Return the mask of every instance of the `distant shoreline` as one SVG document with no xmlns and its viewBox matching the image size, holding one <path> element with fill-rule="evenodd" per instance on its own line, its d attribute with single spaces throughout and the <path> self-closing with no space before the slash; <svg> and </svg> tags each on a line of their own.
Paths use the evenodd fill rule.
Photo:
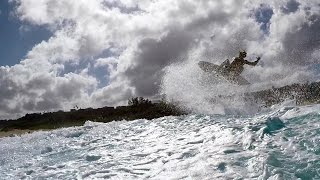
<svg viewBox="0 0 320 180">
<path fill-rule="evenodd" d="M 95 109 L 91 108 L 81 109 L 72 109 L 67 112 L 61 111 L 45 113 L 38 113 L 28 114 L 16 120 L 0 120 L 0 137 L 9 136 L 13 134 L 21 135 L 22 134 L 39 130 L 49 130 L 74 126 L 81 126 L 88 120 L 96 122 L 103 122 L 105 123 L 113 121 L 143 119 L 147 119 L 149 120 L 166 116 L 177 116 L 189 114 L 189 110 L 182 109 L 178 106 L 164 101 L 153 103 L 147 99 L 141 98 L 133 98 L 128 102 L 128 106 L 110 107 L 104 107 Z M 243 94 L 244 100 L 254 102 L 269 107 L 275 104 L 278 104 L 288 99 L 293 99 L 297 105 L 315 104 L 320 103 L 320 82 L 311 82 L 313 83 L 299 84 L 294 84 L 278 88 L 273 88 L 256 92 L 251 92 Z M 219 98 L 234 98 L 232 94 L 231 96 L 219 96 Z"/>
<path fill-rule="evenodd" d="M 6 136 L 15 133 L 19 134 L 30 131 L 31 132 L 38 130 L 49 130 L 67 127 L 77 126 L 81 126 L 88 120 L 96 122 L 102 122 L 107 123 L 107 122 L 124 120 L 146 119 L 150 120 L 156 118 L 167 116 L 177 116 L 181 115 L 186 114 L 186 112 L 174 105 L 165 102 L 153 103 L 147 99 L 141 98 L 132 98 L 128 106 L 110 107 L 105 107 L 94 109 L 95 108 L 77 109 L 72 109 L 67 112 L 62 111 L 43 113 L 38 113 L 28 114 L 16 120 L 0 120 L 0 137 L 6 135 Z"/>
</svg>

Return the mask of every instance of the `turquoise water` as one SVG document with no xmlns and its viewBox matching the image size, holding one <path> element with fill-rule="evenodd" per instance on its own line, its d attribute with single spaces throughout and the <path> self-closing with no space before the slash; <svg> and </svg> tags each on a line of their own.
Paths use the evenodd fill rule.
<svg viewBox="0 0 320 180">
<path fill-rule="evenodd" d="M 87 121 L 85 126 L 60 129 L 46 132 L 37 132 L 21 136 L 0 138 L 0 179 L 301 179 L 305 180 L 312 179 L 320 179 L 320 105 L 299 107 L 291 106 L 275 107 L 266 112 L 253 115 L 240 116 L 230 115 L 214 115 L 198 114 L 176 117 L 166 117 L 150 121 L 144 120 L 113 122 L 106 124 Z"/>
</svg>

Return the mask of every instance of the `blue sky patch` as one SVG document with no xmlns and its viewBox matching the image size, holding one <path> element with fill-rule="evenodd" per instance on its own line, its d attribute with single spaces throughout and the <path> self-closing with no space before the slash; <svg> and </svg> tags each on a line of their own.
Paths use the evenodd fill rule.
<svg viewBox="0 0 320 180">
<path fill-rule="evenodd" d="M 254 16 L 256 21 L 261 24 L 260 29 L 266 33 L 270 32 L 269 31 L 270 25 L 270 21 L 274 13 L 273 14 L 273 10 L 270 6 L 263 4 L 261 4 L 259 8 L 254 11 Z"/>
<path fill-rule="evenodd" d="M 23 60 L 27 53 L 29 51 L 37 44 L 44 40 L 48 40 L 52 34 L 51 32 L 44 27 L 37 27 L 21 23 L 17 18 L 12 15 L 12 13 L 14 10 L 14 5 L 9 3 L 5 0 L 0 0 L 0 25 L 1 23 L 0 30 L 0 35 L 1 33 L 0 40 L 0 66 L 4 66 L 7 65 L 11 66 L 16 64 Z M 25 27 L 29 30 L 20 30 Z"/>
<path fill-rule="evenodd" d="M 295 0 L 291 0 L 287 2 L 286 6 L 282 7 L 281 9 L 283 13 L 287 14 L 296 12 L 299 8 L 300 4 L 300 3 Z"/>
</svg>

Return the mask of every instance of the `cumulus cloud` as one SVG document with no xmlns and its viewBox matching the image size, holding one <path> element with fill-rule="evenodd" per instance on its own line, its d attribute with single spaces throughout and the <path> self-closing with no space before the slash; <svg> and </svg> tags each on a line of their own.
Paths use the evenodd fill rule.
<svg viewBox="0 0 320 180">
<path fill-rule="evenodd" d="M 20 116 L 27 112 L 51 111 L 59 109 L 63 109 L 75 106 L 76 105 L 82 105 L 87 106 L 89 101 L 88 92 L 96 86 L 96 79 L 87 75 L 85 72 L 79 74 L 69 73 L 61 77 L 57 76 L 57 70 L 61 68 L 61 67 L 46 63 L 40 62 L 35 62 L 28 59 L 20 63 L 21 64 L 10 67 L 0 67 L 1 81 L 1 87 L 0 94 L 2 101 L 0 102 L 1 110 L 0 110 L 2 117 L 13 117 Z"/>
<path fill-rule="evenodd" d="M 262 56 L 261 64 L 257 67 L 246 70 L 244 74 L 252 82 L 284 83 L 287 78 L 291 82 L 308 80 L 314 77 L 314 71 L 310 73 L 305 71 L 311 63 L 319 63 L 319 39 L 320 9 L 317 0 L 305 1 L 289 0 L 291 1 L 263 0 L 256 1 L 248 0 L 243 1 L 231 0 L 221 1 L 189 0 L 185 1 L 175 0 L 136 1 L 130 0 L 93 0 L 89 1 L 81 0 L 10 0 L 15 6 L 15 14 L 24 26 L 40 26 L 46 28 L 52 32 L 51 38 L 36 45 L 28 53 L 25 59 L 18 64 L 10 67 L 0 67 L 0 96 L 2 100 L 0 104 L 0 118 L 15 117 L 27 112 L 37 112 L 71 108 L 76 105 L 82 107 L 112 105 L 121 105 L 126 103 L 128 98 L 135 96 L 154 97 L 160 93 L 160 87 L 165 73 L 164 69 L 172 64 L 179 62 L 188 62 L 195 63 L 200 60 L 205 60 L 215 63 L 220 63 L 227 58 L 235 56 L 240 49 L 248 50 L 250 60 L 257 56 Z M 106 79 L 105 84 L 101 85 L 102 79 Z"/>
</svg>

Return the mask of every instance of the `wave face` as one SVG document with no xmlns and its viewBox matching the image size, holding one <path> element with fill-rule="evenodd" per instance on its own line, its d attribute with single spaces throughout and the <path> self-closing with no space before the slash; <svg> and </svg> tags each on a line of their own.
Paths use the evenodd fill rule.
<svg viewBox="0 0 320 180">
<path fill-rule="evenodd" d="M 20 136 L 0 138 L 0 179 L 117 179 L 300 179 L 320 179 L 320 105 L 298 107 L 294 106 L 275 107 L 269 111 L 254 115 L 239 116 L 233 115 L 212 115 L 198 114 L 176 117 L 164 117 L 150 121 L 142 120 L 114 122 L 105 124 L 87 121 L 84 126 L 67 128 L 44 132 L 40 131 Z"/>
</svg>

